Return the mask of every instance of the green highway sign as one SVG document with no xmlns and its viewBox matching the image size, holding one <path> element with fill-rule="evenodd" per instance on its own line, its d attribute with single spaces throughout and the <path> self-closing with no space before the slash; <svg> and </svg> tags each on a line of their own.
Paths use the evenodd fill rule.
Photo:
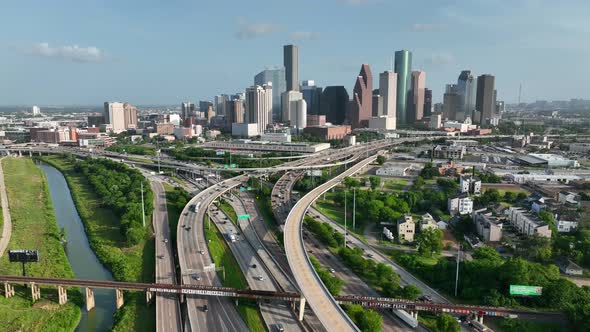
<svg viewBox="0 0 590 332">
<path fill-rule="evenodd" d="M 224 167 L 225 168 L 227 169 L 229 166 L 230 165 L 225 164 Z"/>
<path fill-rule="evenodd" d="M 239 215 L 237 216 L 238 220 L 243 219 L 249 219 L 250 217 L 250 215 L 248 214 L 244 214 L 246 215 Z"/>
<path fill-rule="evenodd" d="M 247 190 L 252 190 L 252 188 L 251 187 L 247 187 Z"/>
<path fill-rule="evenodd" d="M 238 166 L 234 163 L 233 162 L 230 166 L 230 168 L 235 168 Z"/>
<path fill-rule="evenodd" d="M 514 285 L 510 285 L 509 291 L 510 295 L 514 295 L 533 296 L 538 296 L 542 295 L 542 287 L 536 286 Z"/>
<path fill-rule="evenodd" d="M 240 187 L 240 191 L 244 191 L 247 189 L 244 187 Z"/>
</svg>

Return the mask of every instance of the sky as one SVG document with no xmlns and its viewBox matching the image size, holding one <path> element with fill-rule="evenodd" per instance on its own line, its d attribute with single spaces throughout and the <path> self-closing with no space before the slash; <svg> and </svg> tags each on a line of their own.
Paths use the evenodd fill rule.
<svg viewBox="0 0 590 332">
<path fill-rule="evenodd" d="M 263 69 L 282 64 L 282 45 L 294 43 L 299 46 L 300 80 L 315 80 L 318 86 L 344 85 L 350 92 L 363 62 L 370 64 L 374 77 L 374 87 L 378 85 L 377 73 L 390 69 L 391 58 L 396 50 L 407 49 L 413 52 L 413 69 L 426 71 L 427 87 L 432 89 L 435 101 L 441 101 L 445 84 L 456 82 L 460 70 L 469 69 L 478 74 L 495 74 L 499 100 L 516 103 L 520 83 L 524 101 L 582 98 L 590 99 L 590 42 L 590 1 L 580 0 L 307 0 L 190 1 L 186 0 L 62 0 L 42 1 L 3 1 L 0 5 L 0 105 L 98 105 L 107 100 L 127 101 L 139 105 L 160 105 L 211 99 L 217 94 L 242 92 L 253 83 L 253 77 Z"/>
</svg>

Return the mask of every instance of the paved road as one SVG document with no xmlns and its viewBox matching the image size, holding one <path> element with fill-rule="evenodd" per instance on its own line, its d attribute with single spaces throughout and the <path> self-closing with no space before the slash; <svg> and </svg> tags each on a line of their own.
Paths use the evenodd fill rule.
<svg viewBox="0 0 590 332">
<path fill-rule="evenodd" d="M 177 284 L 175 269 L 175 263 L 173 249 L 170 242 L 165 242 L 160 239 L 170 239 L 170 233 L 165 191 L 163 185 L 156 177 L 148 176 L 154 196 L 154 202 L 153 225 L 156 236 L 155 248 L 156 254 L 156 283 L 169 284 Z M 158 294 L 156 297 L 156 331 L 168 332 L 169 331 L 182 331 L 182 320 L 180 306 L 178 296 L 174 294 Z"/>
<path fill-rule="evenodd" d="M 358 295 L 380 297 L 378 293 L 358 277 L 355 273 L 345 266 L 339 258 L 331 252 L 310 233 L 304 230 L 303 233 L 307 245 L 307 249 L 313 251 L 312 255 L 319 261 L 321 265 L 327 269 L 333 268 L 335 272 L 333 274 L 345 282 L 342 290 L 341 295 Z M 411 330 L 411 328 L 404 324 L 398 319 L 394 317 L 390 310 L 380 310 L 383 317 L 383 322 L 382 331 L 391 331 L 398 332 Z"/>
<path fill-rule="evenodd" d="M 309 206 L 323 193 L 336 185 L 346 177 L 354 174 L 364 168 L 371 162 L 375 160 L 377 156 L 375 155 L 361 161 L 347 170 L 314 189 L 298 201 L 290 212 L 285 225 L 284 239 L 285 249 L 290 267 L 296 281 L 304 296 L 324 326 L 329 331 L 358 331 L 358 329 L 329 293 L 316 273 L 307 255 L 301 234 L 302 224 L 303 218 Z"/>
<path fill-rule="evenodd" d="M 254 290 L 280 291 L 279 287 L 272 276 L 263 260 L 258 256 L 255 250 L 243 233 L 238 228 L 222 211 L 212 206 L 209 213 L 218 228 L 223 235 L 225 240 L 237 261 L 244 276 L 250 288 Z M 262 316 L 270 332 L 274 330 L 281 324 L 286 331 L 302 331 L 289 305 L 285 303 L 278 302 L 274 303 L 265 303 L 259 304 Z M 231 234 L 237 239 L 233 242 L 229 240 Z M 235 210 L 239 214 L 243 214 L 244 210 Z"/>
<path fill-rule="evenodd" d="M 181 272 L 181 280 L 183 284 L 200 284 L 221 286 L 221 282 L 217 275 L 214 271 L 205 271 L 205 268 L 211 266 L 212 261 L 204 234 L 204 221 L 207 208 L 213 200 L 231 187 L 238 185 L 248 178 L 244 176 L 239 176 L 205 189 L 191 199 L 181 214 L 177 230 L 177 239 L 178 255 Z M 186 297 L 188 319 L 187 324 L 191 332 L 202 331 L 244 331 L 248 329 L 233 303 L 228 298 L 207 298 L 191 295 Z M 198 204 L 199 208 L 196 212 L 189 206 Z M 208 312 L 203 311 L 205 304 L 208 308 Z M 191 227 L 187 231 L 187 226 Z"/>
<path fill-rule="evenodd" d="M 11 219 L 9 208 L 9 204 L 4 180 L 4 176 L 2 166 L 2 159 L 5 159 L 0 157 L 0 197 L 2 210 L 3 224 L 2 234 L 0 240 L 0 257 L 3 255 L 10 241 L 12 228 Z"/>
</svg>

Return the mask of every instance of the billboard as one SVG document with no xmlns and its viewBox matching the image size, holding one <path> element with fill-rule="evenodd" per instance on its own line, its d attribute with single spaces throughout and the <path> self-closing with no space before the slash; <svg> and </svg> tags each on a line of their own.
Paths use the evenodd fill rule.
<svg viewBox="0 0 590 332">
<path fill-rule="evenodd" d="M 25 262 L 23 263 L 32 262 L 38 262 L 39 260 L 38 251 L 36 250 L 9 250 L 9 261 L 12 262 Z"/>
<path fill-rule="evenodd" d="M 510 285 L 509 291 L 510 295 L 532 296 L 538 296 L 542 295 L 542 287 L 537 286 L 515 285 Z"/>
</svg>

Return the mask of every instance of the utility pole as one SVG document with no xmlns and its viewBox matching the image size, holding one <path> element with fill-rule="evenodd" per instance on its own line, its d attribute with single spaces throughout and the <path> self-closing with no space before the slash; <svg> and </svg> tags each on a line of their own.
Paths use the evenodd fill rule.
<svg viewBox="0 0 590 332">
<path fill-rule="evenodd" d="M 357 229 L 356 228 L 355 219 L 356 219 L 355 217 L 356 199 L 355 201 L 356 193 L 356 187 L 354 187 L 353 190 L 353 217 L 352 215 L 353 221 L 353 230 Z"/>
<path fill-rule="evenodd" d="M 459 269 L 460 258 L 461 252 L 461 245 L 459 245 L 457 256 L 456 278 L 455 283 L 455 297 L 457 296 L 458 288 Z"/>
<path fill-rule="evenodd" d="M 345 230 L 344 239 L 344 247 L 346 247 L 347 237 L 347 211 L 346 194 L 346 189 L 344 192 L 344 232 Z"/>
<path fill-rule="evenodd" d="M 145 229 L 145 212 L 144 201 L 143 186 L 143 182 L 141 182 L 141 193 L 142 211 L 142 220 L 143 226 Z"/>
</svg>

